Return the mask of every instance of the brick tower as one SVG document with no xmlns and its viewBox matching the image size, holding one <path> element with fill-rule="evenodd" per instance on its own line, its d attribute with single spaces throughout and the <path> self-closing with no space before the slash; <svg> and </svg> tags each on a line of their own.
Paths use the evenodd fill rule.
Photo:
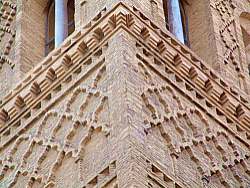
<svg viewBox="0 0 250 188">
<path fill-rule="evenodd" d="M 123 188 L 128 187 L 151 188 L 250 188 L 250 44 L 250 0 L 79 0 L 2 0 L 0 14 L 0 187 L 33 188 Z"/>
</svg>

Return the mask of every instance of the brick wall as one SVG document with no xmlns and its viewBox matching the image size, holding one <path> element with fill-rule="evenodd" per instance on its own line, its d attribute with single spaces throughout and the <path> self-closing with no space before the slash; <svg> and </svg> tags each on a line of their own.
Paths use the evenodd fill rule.
<svg viewBox="0 0 250 188">
<path fill-rule="evenodd" d="M 67 38 L 63 45 L 51 53 L 31 71 L 25 75 L 25 79 L 6 96 L 0 106 L 0 187 L 85 187 L 104 187 L 108 188 L 127 187 L 165 187 L 186 188 L 215 187 L 250 187 L 250 162 L 249 143 L 250 103 L 249 97 L 232 89 L 233 85 L 228 86 L 224 77 L 217 73 L 192 51 L 172 37 L 170 33 L 157 27 L 154 22 L 146 18 L 150 14 L 152 19 L 161 20 L 161 16 L 145 13 L 148 3 L 137 5 L 145 8 L 141 11 L 128 5 L 120 4 L 108 10 L 99 12 L 97 17 L 93 18 L 86 27 L 80 29 Z M 152 12 L 158 12 L 154 1 Z M 198 7 L 191 6 L 190 14 Z M 208 40 L 208 35 L 201 40 Z M 205 32 L 198 27 L 199 32 Z M 25 52 L 21 50 L 19 55 Z M 35 56 L 28 56 L 35 59 Z"/>
<path fill-rule="evenodd" d="M 14 0 L 12 1 L 8 1 L 4 0 L 3 3 L 0 8 L 0 81 L 0 99 L 17 83 L 16 70 L 14 61 L 15 57 L 15 46 L 16 40 L 15 42 L 16 30 L 16 5 Z"/>
<path fill-rule="evenodd" d="M 241 28 L 240 27 L 239 18 L 242 12 L 250 12 L 250 5 L 248 1 L 243 0 L 239 1 L 211 1 L 210 5 L 213 21 L 215 41 L 217 50 L 217 63 L 220 67 L 219 73 L 224 76 L 229 83 L 236 86 L 241 89 L 245 92 L 249 92 L 249 77 L 246 60 Z"/>
</svg>

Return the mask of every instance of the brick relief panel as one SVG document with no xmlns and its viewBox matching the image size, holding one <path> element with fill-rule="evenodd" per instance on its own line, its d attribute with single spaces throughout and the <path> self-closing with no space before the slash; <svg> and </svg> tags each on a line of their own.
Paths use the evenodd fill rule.
<svg viewBox="0 0 250 188">
<path fill-rule="evenodd" d="M 245 62 L 242 58 L 243 53 L 242 49 L 240 45 L 242 41 L 241 35 L 238 30 L 238 14 L 240 7 L 238 4 L 241 2 L 230 0 L 223 1 L 219 0 L 218 1 L 214 1 L 210 4 L 213 16 L 217 46 L 218 48 L 218 53 L 219 59 L 218 63 L 220 63 L 220 71 L 225 77 L 229 84 L 236 84 L 240 88 L 246 92 L 248 91 L 247 88 L 248 75 L 246 74 L 247 70 L 246 71 L 247 67 Z"/>
<path fill-rule="evenodd" d="M 110 130 L 108 101 L 107 90 L 107 77 L 105 55 L 104 56 L 107 46 L 98 50 L 94 54 L 93 58 L 89 59 L 72 75 L 66 79 L 65 84 L 69 84 L 77 74 L 81 75 L 83 71 L 93 64 L 98 63 L 100 65 L 93 69 L 93 72 L 87 76 L 81 84 L 66 95 L 59 99 L 61 100 L 43 115 L 41 119 L 37 119 L 27 127 L 24 119 L 15 126 L 8 129 L 1 133 L 0 138 L 0 186 L 17 187 L 21 185 L 25 185 L 29 187 L 77 187 L 81 186 L 90 187 L 96 186 L 109 187 L 117 187 L 115 160 L 109 164 L 110 154 L 108 149 L 109 145 L 109 134 Z M 55 72 L 51 68 L 47 75 L 49 80 L 53 80 Z M 61 92 L 62 86 L 56 88 L 55 92 Z M 42 104 L 39 103 L 36 108 L 40 108 Z M 25 118 L 31 118 L 28 113 Z M 34 88 L 34 94 L 38 88 Z M 50 94 L 47 100 L 52 97 Z M 100 174 L 96 175 L 99 170 Z"/>
<path fill-rule="evenodd" d="M 235 23 L 234 12 L 236 7 L 235 4 L 234 5 L 232 1 L 226 0 L 228 1 L 216 1 L 213 8 L 215 9 L 217 21 L 216 24 L 220 37 L 222 44 L 220 47 L 221 49 L 221 53 L 222 57 L 221 61 L 223 64 L 223 74 L 227 77 L 228 81 L 230 76 L 232 79 L 231 83 L 238 83 L 238 77 L 237 72 L 239 72 L 241 68 L 239 64 L 239 55 L 238 46 L 238 42 L 236 39 L 235 27 Z M 231 71 L 231 76 L 230 74 Z"/>
<path fill-rule="evenodd" d="M 137 45 L 139 50 L 137 54 L 138 62 L 138 71 L 144 81 L 142 84 L 146 88 L 141 95 L 141 99 L 144 103 L 143 111 L 145 127 L 145 131 L 147 135 L 147 150 L 152 159 L 164 167 L 163 174 L 171 179 L 170 183 L 178 182 L 182 182 L 184 187 L 201 187 L 205 185 L 217 187 L 248 187 L 250 184 L 250 157 L 249 148 L 243 143 L 232 135 L 213 118 L 209 116 L 201 110 L 189 100 L 179 93 L 179 92 L 166 82 L 165 78 L 169 72 L 166 68 L 163 63 L 157 61 L 151 53 L 139 45 Z M 162 184 L 160 180 L 156 184 L 157 180 L 150 179 L 150 187 L 167 187 L 167 185 Z M 159 71 L 165 70 L 166 73 L 159 77 Z M 176 82 L 181 82 L 180 78 L 176 77 Z"/>
</svg>

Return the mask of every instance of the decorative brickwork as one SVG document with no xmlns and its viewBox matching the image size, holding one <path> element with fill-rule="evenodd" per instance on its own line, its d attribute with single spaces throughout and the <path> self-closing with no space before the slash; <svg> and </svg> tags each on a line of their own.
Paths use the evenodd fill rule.
<svg viewBox="0 0 250 188">
<path fill-rule="evenodd" d="M 214 34 L 216 38 L 218 59 L 217 63 L 216 63 L 219 68 L 219 72 L 224 76 L 228 83 L 242 89 L 244 91 L 249 93 L 249 75 L 247 70 L 248 62 L 243 58 L 245 55 L 244 48 L 242 45 L 242 37 L 239 20 L 241 13 L 245 11 L 249 11 L 250 7 L 249 2 L 241 2 L 230 0 L 221 1 L 221 0 L 211 1 L 212 17 L 213 17 L 214 29 L 215 29 Z M 242 8 L 240 5 L 240 3 L 244 4 Z"/>
<path fill-rule="evenodd" d="M 16 70 L 15 69 L 17 65 L 15 61 L 15 57 L 16 53 L 15 49 L 16 43 L 16 16 L 17 8 L 15 2 L 16 1 L 4 0 L 0 2 L 2 3 L 0 7 L 0 78 L 1 82 L 0 87 L 0 98 L 7 94 L 6 93 L 12 89 L 12 88 L 17 82 L 14 75 L 15 75 Z"/>
<path fill-rule="evenodd" d="M 15 24 L 16 8 L 16 4 L 11 1 L 5 0 L 4 0 L 0 8 L 0 47 L 1 45 L 0 54 L 0 69 L 4 63 L 8 63 L 11 68 L 15 67 L 12 59 L 10 56 L 13 43 L 14 43 L 16 31 L 15 30 Z"/>
<path fill-rule="evenodd" d="M 103 9 L 90 21 L 67 38 L 60 47 L 54 50 L 31 70 L 20 83 L 9 92 L 2 100 L 0 108 L 0 187 L 31 187 L 35 188 L 70 187 L 84 188 L 101 187 L 109 188 L 126 187 L 180 188 L 219 187 L 250 187 L 250 97 L 244 91 L 238 90 L 187 47 L 175 39 L 172 34 L 158 26 L 161 15 L 158 1 L 150 1 L 150 11 L 154 15 L 151 19 L 139 8 L 128 3 L 118 3 L 109 9 Z M 230 57 L 239 49 L 231 46 L 231 42 L 237 44 L 234 40 L 235 35 L 220 28 L 231 38 L 222 44 L 228 46 L 222 55 L 224 60 L 236 67 L 232 58 L 227 59 L 227 52 Z M 224 14 L 221 6 L 218 2 L 215 7 Z M 86 5 L 89 1 L 83 1 L 82 6 Z M 219 39 L 223 40 L 224 34 Z"/>
</svg>

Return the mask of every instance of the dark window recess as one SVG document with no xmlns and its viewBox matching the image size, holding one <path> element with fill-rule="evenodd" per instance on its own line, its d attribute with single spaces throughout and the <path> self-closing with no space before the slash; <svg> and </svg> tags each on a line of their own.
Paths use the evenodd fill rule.
<svg viewBox="0 0 250 188">
<path fill-rule="evenodd" d="M 68 7 L 68 35 L 72 34 L 74 32 L 75 28 L 75 23 L 74 19 L 75 11 L 75 7 L 74 0 L 68 0 L 67 9 Z"/>
<path fill-rule="evenodd" d="M 55 45 L 54 46 L 55 38 L 55 30 L 54 32 L 55 24 L 55 6 L 54 1 L 50 1 L 47 10 L 46 28 L 45 51 L 45 55 L 46 55 L 54 49 Z"/>
<path fill-rule="evenodd" d="M 189 25 L 188 22 L 188 17 L 185 11 L 184 4 L 185 2 L 184 1 L 180 1 L 181 14 L 182 20 L 183 29 L 184 35 L 184 41 L 187 46 L 190 46 L 189 41 L 189 34 L 188 30 L 189 32 L 188 25 Z"/>
<path fill-rule="evenodd" d="M 163 0 L 163 7 L 165 19 L 166 28 L 169 30 L 169 25 L 168 12 L 168 1 L 167 0 Z"/>
</svg>

